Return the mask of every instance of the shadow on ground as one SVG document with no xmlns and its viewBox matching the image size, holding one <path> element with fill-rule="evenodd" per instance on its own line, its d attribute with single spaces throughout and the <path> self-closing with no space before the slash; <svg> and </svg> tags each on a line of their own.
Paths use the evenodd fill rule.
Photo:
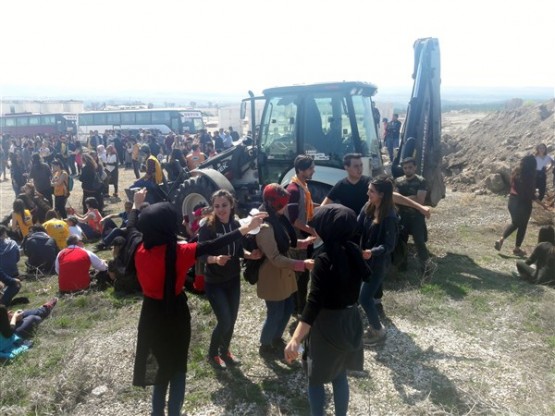
<svg viewBox="0 0 555 416">
<path fill-rule="evenodd" d="M 444 256 L 431 258 L 436 265 L 435 271 L 429 276 L 425 277 L 418 275 L 415 261 L 409 262 L 409 269 L 405 272 L 399 272 L 393 268 L 384 285 L 386 290 L 400 291 L 413 290 L 418 287 L 424 290 L 431 287 L 442 292 L 453 299 L 458 300 L 464 299 L 472 290 L 479 291 L 496 291 L 511 292 L 523 296 L 541 296 L 543 289 L 539 286 L 527 284 L 508 273 L 482 267 L 469 256 L 456 253 L 448 252 Z M 515 265 L 517 259 L 515 256 Z"/>
</svg>

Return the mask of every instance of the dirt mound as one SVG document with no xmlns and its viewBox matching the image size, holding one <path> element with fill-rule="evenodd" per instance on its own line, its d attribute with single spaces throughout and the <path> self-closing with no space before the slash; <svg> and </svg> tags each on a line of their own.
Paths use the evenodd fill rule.
<svg viewBox="0 0 555 416">
<path fill-rule="evenodd" d="M 508 191 L 510 174 L 511 170 L 516 167 L 520 159 L 527 154 L 534 153 L 536 144 L 545 143 L 551 156 L 555 149 L 555 120 L 554 115 L 555 99 L 540 104 L 524 105 L 522 100 L 516 99 L 508 102 L 504 110 L 491 113 L 470 122 L 466 128 L 458 128 L 452 131 L 444 128 L 443 143 L 443 170 L 447 186 L 455 190 L 502 194 Z M 448 114 L 445 119 L 449 120 Z"/>
</svg>

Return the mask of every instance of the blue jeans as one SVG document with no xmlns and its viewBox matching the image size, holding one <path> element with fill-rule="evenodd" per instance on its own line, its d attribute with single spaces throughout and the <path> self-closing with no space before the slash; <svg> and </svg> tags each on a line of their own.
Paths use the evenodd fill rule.
<svg viewBox="0 0 555 416">
<path fill-rule="evenodd" d="M 359 298 L 359 302 L 366 314 L 369 322 L 372 327 L 377 330 L 381 329 L 381 324 L 377 310 L 374 301 L 374 299 L 384 279 L 388 269 L 387 265 L 381 265 L 373 268 L 371 277 L 369 282 L 362 282 Z"/>
<path fill-rule="evenodd" d="M 119 236 L 124 237 L 126 233 L 124 229 L 115 227 L 117 228 L 110 229 L 108 234 L 103 238 L 103 243 L 107 246 L 111 246 L 115 238 Z"/>
<path fill-rule="evenodd" d="M 261 345 L 271 345 L 274 340 L 281 338 L 292 314 L 294 309 L 294 303 L 295 293 L 294 293 L 285 299 L 280 301 L 265 301 L 267 309 L 266 319 L 263 325 L 260 340 Z"/>
<path fill-rule="evenodd" d="M 346 371 L 342 371 L 332 382 L 334 400 L 335 410 L 335 416 L 343 416 L 347 414 L 349 399 L 349 386 Z M 325 414 L 324 408 L 325 402 L 325 389 L 323 384 L 317 385 L 308 385 L 308 395 L 312 416 L 324 416 Z"/>
<path fill-rule="evenodd" d="M 399 139 L 394 139 L 388 138 L 385 142 L 388 152 L 390 160 L 391 161 L 393 161 L 395 149 L 399 147 Z"/>
<path fill-rule="evenodd" d="M 166 394 L 169 384 L 168 416 L 180 416 L 182 406 L 184 401 L 186 378 L 185 372 L 176 372 L 169 382 L 170 383 L 154 385 L 152 397 L 152 409 L 151 416 L 164 416 L 164 411 L 166 399 Z"/>
<path fill-rule="evenodd" d="M 80 228 L 82 229 L 83 233 L 87 239 L 88 240 L 92 240 L 97 239 L 101 237 L 101 235 L 90 226 L 86 223 L 79 223 Z"/>
<path fill-rule="evenodd" d="M 50 312 L 45 306 L 39 308 L 30 310 L 25 310 L 22 315 L 22 320 L 18 324 L 15 330 L 15 333 L 22 338 L 26 339 L 31 338 L 38 325 L 42 322 L 42 320 L 48 316 Z"/>
<path fill-rule="evenodd" d="M 205 290 L 206 296 L 216 316 L 217 323 L 212 333 L 209 349 L 209 357 L 213 357 L 228 352 L 238 313 L 240 301 L 240 276 L 236 276 L 230 280 L 222 283 L 213 283 L 205 282 Z"/>
</svg>

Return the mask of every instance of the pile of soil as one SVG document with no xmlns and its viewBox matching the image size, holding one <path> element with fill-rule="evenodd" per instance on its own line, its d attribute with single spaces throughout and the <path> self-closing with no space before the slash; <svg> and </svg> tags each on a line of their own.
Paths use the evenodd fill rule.
<svg viewBox="0 0 555 416">
<path fill-rule="evenodd" d="M 555 120 L 554 115 L 555 99 L 538 104 L 526 104 L 519 99 L 509 101 L 504 110 L 486 114 L 481 114 L 466 126 L 444 125 L 443 144 L 443 169 L 446 185 L 454 191 L 468 191 L 478 193 L 506 194 L 509 188 L 510 174 L 523 156 L 534 153 L 536 145 L 543 143 L 547 145 L 548 153 L 553 156 L 555 149 Z M 443 119 L 454 120 L 453 115 L 445 115 Z M 548 183 L 552 182 L 549 177 Z"/>
</svg>

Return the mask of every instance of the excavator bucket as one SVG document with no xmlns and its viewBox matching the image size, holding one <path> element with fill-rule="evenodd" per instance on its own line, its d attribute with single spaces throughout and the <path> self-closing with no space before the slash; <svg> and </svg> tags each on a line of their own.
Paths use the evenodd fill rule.
<svg viewBox="0 0 555 416">
<path fill-rule="evenodd" d="M 392 168 L 393 175 L 397 177 L 403 174 L 399 162 L 408 157 L 414 157 L 417 162 L 417 173 L 425 178 L 428 184 L 427 202 L 434 207 L 445 195 L 445 186 L 441 169 L 442 162 L 441 139 L 440 58 L 438 38 L 425 38 L 417 40 L 414 44 L 414 51 L 415 55 L 413 77 L 414 83 L 406 117 L 401 134 L 401 143 Z"/>
</svg>

